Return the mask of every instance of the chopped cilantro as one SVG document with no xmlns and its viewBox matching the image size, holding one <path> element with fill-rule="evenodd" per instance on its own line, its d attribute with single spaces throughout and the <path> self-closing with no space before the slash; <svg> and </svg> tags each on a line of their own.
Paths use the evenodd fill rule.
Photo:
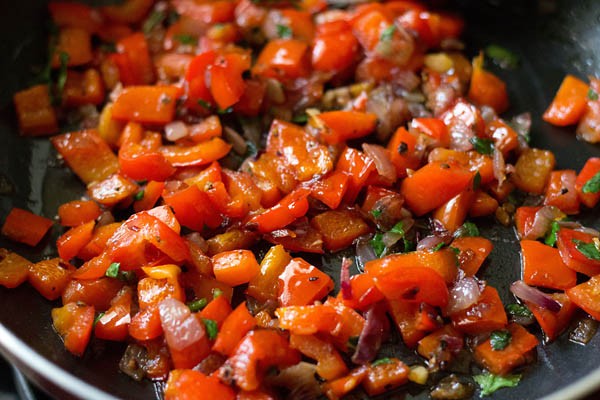
<svg viewBox="0 0 600 400">
<path fill-rule="evenodd" d="M 214 340 L 217 336 L 218 332 L 218 328 L 217 323 L 215 320 L 203 318 L 202 320 L 205 326 L 208 337 L 210 340 Z"/>
<path fill-rule="evenodd" d="M 174 38 L 182 44 L 185 45 L 196 45 L 198 41 L 198 40 L 195 36 L 184 34 L 180 34 L 182 35 L 176 35 Z"/>
<path fill-rule="evenodd" d="M 256 156 L 258 153 L 258 149 L 256 145 L 253 141 L 248 140 L 247 142 L 246 140 L 247 147 L 246 152 L 244 156 L 245 158 L 252 157 Z"/>
<path fill-rule="evenodd" d="M 510 343 L 512 338 L 510 332 L 503 330 L 499 330 L 497 331 L 493 331 L 490 336 L 490 342 L 492 349 L 497 351 L 505 349 Z"/>
<path fill-rule="evenodd" d="M 300 115 L 294 116 L 291 121 L 294 123 L 299 124 L 304 124 L 308 121 L 308 117 L 306 114 L 302 114 Z"/>
<path fill-rule="evenodd" d="M 105 312 L 100 312 L 95 318 L 93 322 L 93 325 L 94 327 L 105 314 Z"/>
<path fill-rule="evenodd" d="M 195 312 L 202 310 L 207 304 L 208 302 L 206 298 L 202 298 L 188 303 L 187 305 L 190 310 L 190 311 Z"/>
<path fill-rule="evenodd" d="M 394 362 L 394 360 L 390 358 L 386 357 L 384 358 L 378 359 L 371 363 L 371 366 L 375 366 L 387 364 L 390 364 Z"/>
<path fill-rule="evenodd" d="M 545 238 L 545 244 L 549 246 L 554 246 L 556 242 L 557 238 L 557 234 L 560 228 L 560 226 L 557 221 L 553 221 L 551 225 L 551 229 L 550 231 Z"/>
<path fill-rule="evenodd" d="M 63 91 L 67 78 L 67 66 L 69 59 L 69 54 L 65 52 L 60 52 L 59 57 L 60 65 L 56 82 L 56 96 L 54 100 L 56 104 L 60 104 L 62 101 L 62 95 Z"/>
<path fill-rule="evenodd" d="M 371 211 L 372 216 L 375 218 L 379 218 L 382 214 L 382 210 L 376 209 L 375 209 Z"/>
<path fill-rule="evenodd" d="M 481 182 L 481 176 L 479 172 L 480 171 L 477 171 L 473 178 L 473 190 L 475 190 L 479 189 Z"/>
<path fill-rule="evenodd" d="M 449 248 L 454 254 L 458 256 L 460 253 L 460 249 L 456 248 L 457 247 L 450 246 Z"/>
<path fill-rule="evenodd" d="M 158 26 L 165 20 L 166 16 L 165 11 L 154 10 L 150 15 L 144 22 L 142 26 L 142 30 L 144 34 L 148 34 Z"/>
<path fill-rule="evenodd" d="M 223 291 L 219 288 L 214 288 L 212 291 L 213 299 L 215 299 L 222 295 L 223 295 Z"/>
<path fill-rule="evenodd" d="M 383 242 L 383 234 L 381 233 L 376 233 L 371 240 L 370 243 L 377 257 L 381 257 L 385 250 L 385 246 Z"/>
<path fill-rule="evenodd" d="M 229 114 L 233 112 L 233 107 L 229 107 L 225 109 L 218 109 L 216 113 L 220 115 Z"/>
<path fill-rule="evenodd" d="M 440 250 L 445 244 L 443 241 L 439 243 L 436 246 L 431 249 L 431 252 L 435 252 Z"/>
<path fill-rule="evenodd" d="M 587 258 L 591 260 L 600 261 L 600 251 L 595 243 L 587 243 L 577 239 L 572 239 L 572 242 L 576 244 L 576 249 L 581 253 Z"/>
<path fill-rule="evenodd" d="M 518 385 L 521 379 L 521 374 L 500 376 L 485 372 L 484 374 L 478 375 L 473 376 L 473 379 L 477 382 L 481 389 L 481 396 L 487 396 L 504 387 L 514 387 Z"/>
<path fill-rule="evenodd" d="M 598 172 L 583 185 L 582 192 L 585 193 L 598 193 L 600 190 L 600 172 Z"/>
<path fill-rule="evenodd" d="M 145 194 L 144 190 L 140 190 L 140 191 L 136 193 L 133 197 L 135 201 L 139 201 L 143 199 Z"/>
<path fill-rule="evenodd" d="M 477 227 L 474 223 L 467 221 L 462 226 L 458 228 L 454 234 L 455 237 L 466 237 L 481 236 Z"/>
<path fill-rule="evenodd" d="M 513 69 L 517 67 L 519 63 L 519 58 L 515 54 L 503 47 L 496 45 L 489 45 L 484 50 L 487 57 L 488 57 L 496 64 L 502 68 L 509 69 Z"/>
<path fill-rule="evenodd" d="M 288 39 L 292 38 L 293 34 L 293 33 L 290 27 L 286 26 L 287 25 L 278 24 L 276 27 L 278 37 L 284 39 Z"/>
<path fill-rule="evenodd" d="M 493 153 L 494 149 L 494 143 L 491 139 L 476 137 L 477 136 L 470 138 L 470 142 L 474 147 L 474 148 L 478 153 L 486 155 L 490 155 Z"/>
<path fill-rule="evenodd" d="M 113 278 L 117 278 L 119 275 L 120 267 L 120 263 L 116 262 L 114 262 L 109 266 L 105 273 L 105 276 Z"/>
<path fill-rule="evenodd" d="M 391 41 L 396 30 L 396 26 L 392 24 L 385 29 L 383 31 L 380 36 L 380 41 L 385 42 L 387 41 Z"/>
<path fill-rule="evenodd" d="M 212 107 L 211 103 L 210 103 L 203 99 L 198 99 L 197 102 L 199 105 L 208 110 L 211 110 Z"/>
<path fill-rule="evenodd" d="M 599 99 L 598 93 L 591 88 L 588 91 L 587 96 L 589 100 L 595 101 Z"/>
<path fill-rule="evenodd" d="M 390 231 L 391 232 L 399 235 L 404 236 L 406 232 L 405 231 L 402 220 L 400 221 L 394 225 Z"/>
<path fill-rule="evenodd" d="M 516 303 L 512 303 L 514 304 L 507 304 L 506 309 L 511 316 L 522 317 L 531 318 L 533 315 L 529 309 L 524 305 Z"/>
</svg>

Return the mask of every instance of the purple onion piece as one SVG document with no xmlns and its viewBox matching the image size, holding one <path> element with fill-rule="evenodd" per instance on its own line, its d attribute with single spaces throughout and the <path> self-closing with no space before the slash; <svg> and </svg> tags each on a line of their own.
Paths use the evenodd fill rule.
<svg viewBox="0 0 600 400">
<path fill-rule="evenodd" d="M 561 310 L 562 305 L 551 297 L 537 289 L 527 285 L 526 283 L 521 280 L 517 280 L 511 285 L 510 290 L 515 296 L 522 300 L 531 302 L 540 307 L 547 309 L 552 312 L 557 312 Z"/>
<path fill-rule="evenodd" d="M 449 315 L 466 309 L 477 302 L 481 293 L 477 280 L 472 277 L 466 277 L 456 282 L 450 291 L 449 296 L 449 302 L 446 311 Z"/>
<path fill-rule="evenodd" d="M 357 266 L 360 272 L 364 272 L 364 267 L 368 261 L 377 259 L 377 257 L 374 250 L 370 244 L 368 239 L 363 238 L 359 238 L 356 242 L 356 247 L 355 251 Z"/>
<path fill-rule="evenodd" d="M 351 300 L 353 298 L 352 293 L 352 289 L 350 283 L 350 267 L 352 264 L 352 259 L 344 257 L 342 260 L 340 271 L 340 286 L 342 294 L 343 299 L 347 300 Z"/>
<path fill-rule="evenodd" d="M 365 313 L 366 321 L 362 331 L 361 332 L 355 352 L 352 357 L 352 361 L 356 364 L 365 364 L 375 359 L 383 341 L 389 332 L 389 323 L 383 303 L 379 302 L 371 306 Z"/>
</svg>

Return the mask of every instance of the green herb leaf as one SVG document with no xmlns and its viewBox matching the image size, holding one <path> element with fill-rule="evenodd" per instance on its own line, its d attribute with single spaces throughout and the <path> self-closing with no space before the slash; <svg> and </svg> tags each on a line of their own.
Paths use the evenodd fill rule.
<svg viewBox="0 0 600 400">
<path fill-rule="evenodd" d="M 576 244 L 576 249 L 581 253 L 587 258 L 591 260 L 600 261 L 600 251 L 597 246 L 593 243 L 587 243 L 577 239 L 572 239 L 572 242 Z"/>
<path fill-rule="evenodd" d="M 208 302 L 206 298 L 201 298 L 188 303 L 187 305 L 191 312 L 197 312 L 203 309 L 208 303 Z"/>
<path fill-rule="evenodd" d="M 166 17 L 166 25 L 168 26 L 172 25 L 177 22 L 180 18 L 180 14 L 175 11 L 176 10 L 171 10 L 167 16 Z"/>
<path fill-rule="evenodd" d="M 157 10 L 152 12 L 148 18 L 144 22 L 142 26 L 142 30 L 144 34 L 149 34 L 156 27 L 160 25 L 165 20 L 166 16 L 165 12 Z"/>
<path fill-rule="evenodd" d="M 496 45 L 488 45 L 484 51 L 487 57 L 488 57 L 496 64 L 502 68 L 509 69 L 513 69 L 517 67 L 519 63 L 519 58 L 515 54 L 503 47 Z"/>
<path fill-rule="evenodd" d="M 506 306 L 506 311 L 513 316 L 520 317 L 524 317 L 529 318 L 533 317 L 533 315 L 531 311 L 524 305 L 516 303 L 514 303 Z"/>
<path fill-rule="evenodd" d="M 225 109 L 218 109 L 216 113 L 220 115 L 229 114 L 233 112 L 233 107 L 229 107 Z"/>
<path fill-rule="evenodd" d="M 198 99 L 197 102 L 199 105 L 208 110 L 211 110 L 212 108 L 212 107 L 211 103 L 207 102 L 207 101 L 202 99 Z"/>
<path fill-rule="evenodd" d="M 250 140 L 246 141 L 247 147 L 247 148 L 246 152 L 244 156 L 245 158 L 252 157 L 256 156 L 258 153 L 258 149 L 256 145 L 253 141 Z"/>
<path fill-rule="evenodd" d="M 105 314 L 105 312 L 100 312 L 95 318 L 93 322 L 93 326 L 97 326 L 96 325 L 99 321 Z"/>
<path fill-rule="evenodd" d="M 550 232 L 547 235 L 544 240 L 546 245 L 554 247 L 557 239 L 557 234 L 560 228 L 560 226 L 557 221 L 552 221 L 551 228 Z"/>
<path fill-rule="evenodd" d="M 480 171 L 477 171 L 473 178 L 473 190 L 475 190 L 479 189 L 481 182 L 481 176 L 479 172 Z"/>
<path fill-rule="evenodd" d="M 119 274 L 120 267 L 120 263 L 114 262 L 109 266 L 105 273 L 105 276 L 113 278 L 117 278 Z"/>
<path fill-rule="evenodd" d="M 405 238 L 404 236 L 403 240 L 404 252 L 407 252 L 414 251 L 416 247 L 414 242 L 413 242 Z"/>
<path fill-rule="evenodd" d="M 460 237 L 467 237 L 480 236 L 480 233 L 477 227 L 474 223 L 467 221 L 460 227 L 455 231 L 454 236 L 455 238 Z"/>
<path fill-rule="evenodd" d="M 348 348 L 352 350 L 355 350 L 358 344 L 359 338 L 359 336 L 352 336 L 348 339 L 347 346 Z"/>
<path fill-rule="evenodd" d="M 379 218 L 382 214 L 382 210 L 376 209 L 372 210 L 371 209 L 371 213 L 374 218 Z"/>
<path fill-rule="evenodd" d="M 391 41 L 396 30 L 396 26 L 392 24 L 382 31 L 381 35 L 380 36 L 380 41 L 384 42 L 389 41 Z"/>
<path fill-rule="evenodd" d="M 185 34 L 180 34 L 182 35 L 177 35 L 173 37 L 182 44 L 185 45 L 195 45 L 198 43 L 198 39 L 194 36 Z"/>
<path fill-rule="evenodd" d="M 595 101 L 599 99 L 599 97 L 598 93 L 591 88 L 588 91 L 587 96 L 589 100 Z"/>
<path fill-rule="evenodd" d="M 143 199 L 145 193 L 144 190 L 140 190 L 140 191 L 136 193 L 133 197 L 135 201 L 139 201 Z"/>
<path fill-rule="evenodd" d="M 377 257 L 381 257 L 385 250 L 385 246 L 383 242 L 383 234 L 381 233 L 376 233 L 371 240 L 370 243 Z"/>
<path fill-rule="evenodd" d="M 501 376 L 496 375 L 485 372 L 484 374 L 478 375 L 473 376 L 473 379 L 477 382 L 481 389 L 481 396 L 487 396 L 502 388 L 507 387 L 514 387 L 518 385 L 521 379 L 521 375 L 520 374 Z"/>
<path fill-rule="evenodd" d="M 387 364 L 390 364 L 394 362 L 394 360 L 390 358 L 386 357 L 384 358 L 378 359 L 371 363 L 371 366 L 375 366 Z"/>
<path fill-rule="evenodd" d="M 300 115 L 294 116 L 291 121 L 294 123 L 299 124 L 303 124 L 307 123 L 308 120 L 308 116 L 306 114 L 302 114 Z"/>
<path fill-rule="evenodd" d="M 404 236 L 406 232 L 405 231 L 402 220 L 400 221 L 394 225 L 390 231 L 391 232 L 399 235 Z"/>
<path fill-rule="evenodd" d="M 287 25 L 278 24 L 276 27 L 278 37 L 284 39 L 288 39 L 292 38 L 293 34 L 293 33 L 290 27 L 286 26 Z"/>
<path fill-rule="evenodd" d="M 214 288 L 212 291 L 213 299 L 215 299 L 222 295 L 223 295 L 223 291 L 219 288 Z"/>
<path fill-rule="evenodd" d="M 435 252 L 440 250 L 445 244 L 444 242 L 441 242 L 436 245 L 436 246 L 431 249 L 431 252 Z"/>
<path fill-rule="evenodd" d="M 217 322 L 211 319 L 209 319 L 203 318 L 202 320 L 205 326 L 208 336 L 209 340 L 213 340 L 217 337 L 218 333 L 218 329 Z"/>
<path fill-rule="evenodd" d="M 600 190 L 600 172 L 598 172 L 590 179 L 586 182 L 582 188 L 582 192 L 585 193 L 598 193 Z"/>
<path fill-rule="evenodd" d="M 59 104 L 62 103 L 62 95 L 67 78 L 67 66 L 69 59 L 69 54 L 65 52 L 60 52 L 59 57 L 60 65 L 56 82 L 56 91 L 55 104 Z"/>
<path fill-rule="evenodd" d="M 474 148 L 478 153 L 486 155 L 491 155 L 494 151 L 494 142 L 490 139 L 482 138 L 475 136 L 468 141 L 474 146 Z"/>
<path fill-rule="evenodd" d="M 512 338 L 510 332 L 503 330 L 499 331 L 493 331 L 490 336 L 490 342 L 492 349 L 497 351 L 505 349 L 510 343 Z"/>
<path fill-rule="evenodd" d="M 452 246 L 449 246 L 449 248 L 454 254 L 458 256 L 460 253 L 460 249 L 457 248 Z"/>
</svg>

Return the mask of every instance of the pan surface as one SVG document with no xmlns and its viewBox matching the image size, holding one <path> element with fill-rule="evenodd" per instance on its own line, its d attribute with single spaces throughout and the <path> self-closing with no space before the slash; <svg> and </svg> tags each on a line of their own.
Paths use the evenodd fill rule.
<svg viewBox="0 0 600 400">
<path fill-rule="evenodd" d="M 490 43 L 502 46 L 519 55 L 520 63 L 516 70 L 494 70 L 507 82 L 513 113 L 530 111 L 533 117 L 532 142 L 534 146 L 552 150 L 557 157 L 557 168 L 580 168 L 589 156 L 600 156 L 600 147 L 576 141 L 573 127 L 561 129 L 546 124 L 539 118 L 567 72 L 582 77 L 600 73 L 600 3 L 594 0 L 564 1 L 557 4 L 551 1 L 464 1 L 457 1 L 467 20 L 466 42 L 471 55 Z M 55 216 L 58 205 L 66 201 L 79 198 L 83 192 L 83 184 L 56 162 L 55 153 L 46 139 L 26 139 L 18 136 L 11 99 L 13 92 L 31 83 L 32 65 L 43 65 L 45 50 L 44 0 L 30 0 L 10 3 L 10 11 L 0 14 L 0 81 L 0 222 L 12 207 L 18 206 L 49 217 Z M 82 359 L 75 358 L 65 351 L 60 340 L 51 328 L 50 309 L 56 305 L 45 300 L 26 284 L 15 290 L 0 289 L 0 352 L 26 373 L 29 378 L 58 398 L 107 399 L 158 399 L 156 384 L 146 381 L 137 383 L 118 371 L 118 361 L 124 349 L 123 345 L 94 341 Z M 568 335 L 564 335 L 553 344 L 538 347 L 538 364 L 524 371 L 524 378 L 518 387 L 497 392 L 489 398 L 535 399 L 545 397 L 552 399 L 574 399 L 600 387 L 600 336 L 596 336 L 586 347 L 569 342 Z M 484 268 L 483 277 L 498 289 L 505 301 L 511 301 L 508 286 L 521 275 L 517 239 L 512 229 L 481 223 L 483 234 L 495 241 L 491 262 Z M 34 260 L 55 254 L 51 246 L 60 232 L 56 228 L 50 236 L 36 248 L 32 249 L 0 239 L 0 247 L 10 248 Z M 600 228 L 600 217 L 587 213 L 577 218 L 596 229 Z M 329 256 L 319 260 L 332 275 L 334 257 Z M 389 347 L 389 351 L 409 361 L 415 356 Z M 399 394 L 398 398 L 428 398 L 426 392 L 412 396 Z"/>
</svg>

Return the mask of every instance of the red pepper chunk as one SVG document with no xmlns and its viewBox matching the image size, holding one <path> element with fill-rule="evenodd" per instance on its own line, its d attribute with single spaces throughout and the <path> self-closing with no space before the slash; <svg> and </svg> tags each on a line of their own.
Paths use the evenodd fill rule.
<svg viewBox="0 0 600 400">
<path fill-rule="evenodd" d="M 528 308 L 530 309 L 543 331 L 547 341 L 552 341 L 558 337 L 569 325 L 572 317 L 577 307 L 565 293 L 554 293 L 549 295 L 562 306 L 558 312 L 553 312 L 545 308 L 529 302 L 525 302 Z"/>
<path fill-rule="evenodd" d="M 26 210 L 25 210 L 16 207 L 11 209 L 2 227 L 1 233 L 12 240 L 32 246 L 36 246 L 41 241 L 53 224 L 52 220 L 41 216 L 36 215 Z"/>
<path fill-rule="evenodd" d="M 548 205 L 557 207 L 565 213 L 570 215 L 579 213 L 580 201 L 576 189 L 576 182 L 577 176 L 574 170 L 551 171 L 545 194 L 544 205 Z"/>
<path fill-rule="evenodd" d="M 600 321 L 600 276 L 596 275 L 591 278 L 587 281 L 567 290 L 566 293 L 571 301 L 576 305 L 592 316 L 595 319 Z"/>
<path fill-rule="evenodd" d="M 82 356 L 91 336 L 94 319 L 94 307 L 90 306 L 86 306 L 79 303 L 68 303 L 62 307 L 52 309 L 52 318 L 54 327 L 63 339 L 65 347 L 68 351 L 77 356 Z"/>
<path fill-rule="evenodd" d="M 423 267 L 405 267 L 395 272 L 382 274 L 374 276 L 375 282 L 378 289 L 383 293 L 385 297 L 391 300 L 400 299 L 419 303 L 423 302 L 435 306 L 445 307 L 448 302 L 449 295 L 447 287 L 441 275 L 432 269 Z"/>
<path fill-rule="evenodd" d="M 124 89 L 117 98 L 113 104 L 112 113 L 113 118 L 117 120 L 128 121 L 133 121 L 143 123 L 161 125 L 171 122 L 174 118 L 177 98 L 180 97 L 180 89 L 173 86 L 131 86 Z"/>
<path fill-rule="evenodd" d="M 588 159 L 575 180 L 575 189 L 579 197 L 580 201 L 588 207 L 593 208 L 600 200 L 600 191 L 596 192 L 592 192 L 584 193 L 583 188 L 588 181 L 597 174 L 600 173 L 600 158 L 593 157 Z"/>
<path fill-rule="evenodd" d="M 256 326 L 256 320 L 249 312 L 246 306 L 246 303 L 241 303 L 234 311 L 230 313 L 224 321 L 221 328 L 218 333 L 216 340 L 213 346 L 213 350 L 225 355 L 230 356 L 232 355 L 237 345 L 246 334 L 249 331 Z"/>
<path fill-rule="evenodd" d="M 289 194 L 274 206 L 251 218 L 247 225 L 254 225 L 259 232 L 264 233 L 269 233 L 277 229 L 283 228 L 293 222 L 297 219 L 305 215 L 308 210 L 309 206 L 307 198 L 309 194 L 309 190 L 305 188 L 301 187 Z"/>
<path fill-rule="evenodd" d="M 594 236 L 588 233 L 565 228 L 561 228 L 556 235 L 557 240 L 556 244 L 563 262 L 571 269 L 589 276 L 594 276 L 600 274 L 600 261 L 588 257 L 577 248 L 579 246 L 593 243 Z"/>
<path fill-rule="evenodd" d="M 102 317 L 100 317 L 94 328 L 94 333 L 95 337 L 106 340 L 123 341 L 127 339 L 129 332 L 129 325 L 131 321 L 130 311 L 133 298 L 133 293 L 131 288 L 126 286 L 111 300 L 111 306 Z"/>
<path fill-rule="evenodd" d="M 278 296 L 279 302 L 282 306 L 301 305 L 312 304 L 314 301 L 322 298 L 333 289 L 334 284 L 331 278 L 326 274 L 310 264 L 301 258 L 294 258 L 289 262 L 284 271 L 279 277 L 278 288 Z"/>
<path fill-rule="evenodd" d="M 222 223 L 222 217 L 215 209 L 207 194 L 196 187 L 198 186 L 190 186 L 181 190 L 170 192 L 165 191 L 162 196 L 166 204 L 170 206 L 174 210 L 176 218 L 182 225 L 199 232 L 203 232 L 205 225 L 211 228 L 216 228 Z"/>
<path fill-rule="evenodd" d="M 501 300 L 496 289 L 490 286 L 486 286 L 476 303 L 466 309 L 451 315 L 453 326 L 458 330 L 465 333 L 474 335 L 489 332 L 495 330 L 503 329 L 507 324 L 508 320 Z"/>
<path fill-rule="evenodd" d="M 248 282 L 259 273 L 260 268 L 253 253 L 249 250 L 233 250 L 219 253 L 212 257 L 213 268 L 213 272 L 218 280 L 232 286 L 237 286 Z"/>
<path fill-rule="evenodd" d="M 164 392 L 165 400 L 190 400 L 196 398 L 200 395 L 206 398 L 224 400 L 232 400 L 236 399 L 236 394 L 232 388 L 224 384 L 216 377 L 206 375 L 201 372 L 189 369 L 176 369 L 170 371 Z"/>
<path fill-rule="evenodd" d="M 567 126 L 578 122 L 585 112 L 589 87 L 586 83 L 571 75 L 566 75 L 559 88 L 552 102 L 543 115 L 545 121 L 557 126 Z"/>
<path fill-rule="evenodd" d="M 27 280 L 28 272 L 29 269 L 32 264 L 31 262 L 15 253 L 9 251 L 0 247 L 0 285 L 9 288 L 14 288 L 20 285 Z"/>
<path fill-rule="evenodd" d="M 523 271 L 523 279 L 526 284 L 554 289 L 567 289 L 576 285 L 577 281 L 576 272 L 565 265 L 558 250 L 537 241 L 528 240 L 521 241 L 521 247 Z"/>
<path fill-rule="evenodd" d="M 300 40 L 290 39 L 279 39 L 268 42 L 261 52 L 252 71 L 253 75 L 284 80 L 285 79 L 295 79 L 307 75 L 309 70 L 308 45 Z"/>
<path fill-rule="evenodd" d="M 229 358 L 221 369 L 217 371 L 217 376 L 222 374 L 219 372 L 226 370 L 232 370 L 233 374 L 233 378 L 237 386 L 244 390 L 249 391 L 257 389 L 260 385 L 263 376 L 267 369 L 272 366 L 276 366 L 281 368 L 296 364 L 301 360 L 300 355 L 298 351 L 291 348 L 287 339 L 274 330 L 267 330 L 262 329 L 249 332 L 239 344 L 235 350 L 234 354 Z"/>
</svg>

